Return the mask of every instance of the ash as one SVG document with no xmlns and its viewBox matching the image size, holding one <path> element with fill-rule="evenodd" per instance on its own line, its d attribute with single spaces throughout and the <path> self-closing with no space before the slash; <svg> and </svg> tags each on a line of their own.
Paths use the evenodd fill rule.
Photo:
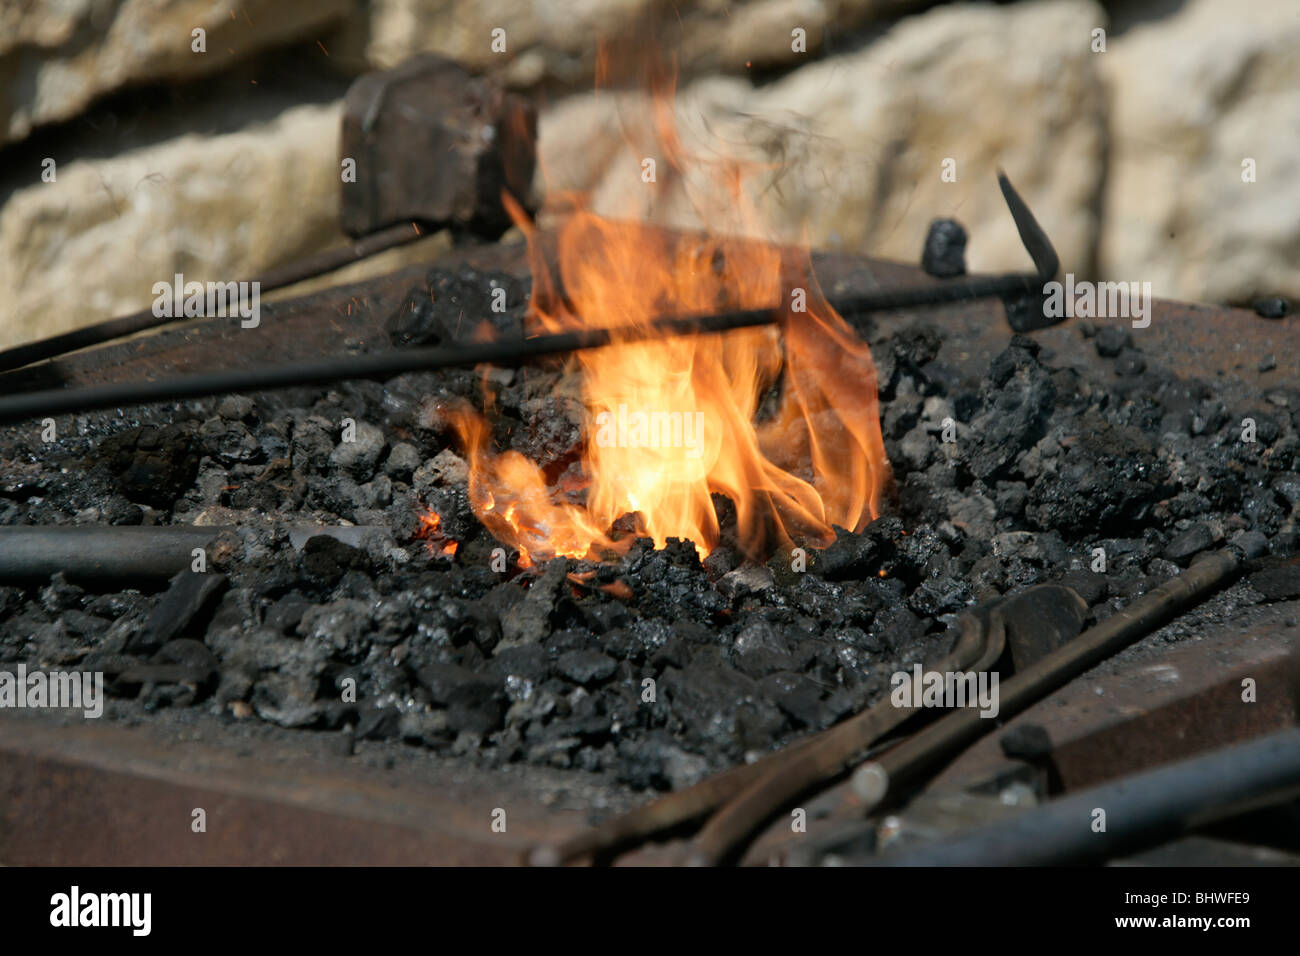
<svg viewBox="0 0 1300 956">
<path fill-rule="evenodd" d="M 743 561 L 734 544 L 734 507 L 719 497 L 725 540 L 702 564 L 690 543 L 636 541 L 622 560 L 602 565 L 560 558 L 527 570 L 492 571 L 493 541 L 468 508 L 465 469 L 443 415 L 451 401 L 481 402 L 485 382 L 475 371 L 450 372 L 58 419 L 58 441 L 43 444 L 37 424 L 0 430 L 0 524 L 238 524 L 244 528 L 215 542 L 205 576 L 184 572 L 163 587 L 91 592 L 60 574 L 39 587 L 0 586 L 0 664 L 104 671 L 110 696 L 134 703 L 117 714 L 198 707 L 231 722 L 262 721 L 288 728 L 345 729 L 357 740 L 391 740 L 468 757 L 488 767 L 516 762 L 605 773 L 634 788 L 676 788 L 831 724 L 884 696 L 891 674 L 947 652 L 956 616 L 967 606 L 1061 578 L 1087 596 L 1098 619 L 1176 573 L 1199 551 L 1233 539 L 1288 555 L 1297 545 L 1300 389 L 1276 388 L 1248 407 L 1229 407 L 1211 381 L 1179 380 L 1159 370 L 1126 334 L 1079 325 L 1080 343 L 1116 366 L 1119 387 L 1055 365 L 1032 339 L 1016 336 L 976 381 L 937 361 L 941 339 L 932 329 L 868 335 L 880 372 L 884 435 L 900 493 L 888 515 L 807 555 L 804 571 L 784 552 L 761 564 Z M 580 410 L 555 367 L 491 371 L 497 444 L 523 452 L 558 481 L 580 468 Z M 499 335 L 518 335 L 529 289 L 509 276 L 466 271 L 433 273 L 389 322 L 397 344 L 428 344 L 467 337 L 461 316 L 491 314 L 492 290 L 506 287 L 509 311 L 493 316 Z M 1239 591 L 1246 603 L 1300 596 L 1300 576 L 1282 569 Z M 287 528 L 309 524 L 365 526 L 346 541 L 318 535 L 296 550 Z M 433 509 L 459 550 L 449 559 L 425 536 L 419 517 Z M 348 419 L 355 424 L 354 441 L 340 440 Z"/>
</svg>

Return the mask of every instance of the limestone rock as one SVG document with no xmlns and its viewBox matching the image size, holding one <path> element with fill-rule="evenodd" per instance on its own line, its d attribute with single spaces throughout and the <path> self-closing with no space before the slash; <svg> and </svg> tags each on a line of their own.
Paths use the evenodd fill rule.
<svg viewBox="0 0 1300 956">
<path fill-rule="evenodd" d="M 516 86 L 531 86 L 544 81 L 572 87 L 587 86 L 595 72 L 596 38 L 615 39 L 630 29 L 639 32 L 638 16 L 667 8 L 650 0 L 374 0 L 360 14 L 365 26 L 347 30 L 352 39 L 364 37 L 362 54 L 372 66 L 388 68 L 421 51 L 443 54 L 480 69 L 505 68 L 508 79 Z M 924 5 L 920 0 L 754 0 L 740 4 L 706 0 L 684 0 L 673 5 L 667 24 L 681 29 L 670 36 L 682 39 L 677 63 L 690 76 L 712 70 L 740 74 L 750 67 L 790 64 L 823 51 L 828 35 L 847 32 L 875 18 L 894 16 Z M 806 50 L 797 52 L 791 35 L 796 27 L 805 30 Z M 492 50 L 493 29 L 504 29 L 505 52 Z"/>
<path fill-rule="evenodd" d="M 130 84 L 214 74 L 234 61 L 305 36 L 346 16 L 353 9 L 350 0 L 242 0 L 238 5 L 208 0 L 61 0 L 57 2 L 0 3 L 0 144 L 24 138 L 34 126 L 72 118 L 99 96 Z M 193 51 L 192 31 L 204 29 L 206 52 Z"/>
<path fill-rule="evenodd" d="M 1300 296 L 1300 271 L 1295 266 L 1300 239 L 1300 89 L 1300 7 L 1291 0 L 1260 0 L 1246 5 L 1229 0 L 1191 0 L 1174 15 L 1137 26 L 1110 42 L 1110 52 L 1098 58 L 1113 102 L 1112 161 L 1106 192 L 1099 265 L 1106 280 L 1151 281 L 1154 294 L 1194 300 L 1237 301 L 1272 293 Z M 1254 159 L 1256 183 L 1243 182 L 1243 160 Z"/>
<path fill-rule="evenodd" d="M 931 218 L 960 220 L 969 229 L 968 266 L 973 271 L 1028 268 L 1029 264 L 995 181 L 996 169 L 1004 168 L 1053 240 L 1066 268 L 1084 273 L 1091 265 L 1099 229 L 1096 212 L 1104 173 L 1106 107 L 1089 31 L 1105 23 L 1104 12 L 1089 0 L 1061 0 L 1043 4 L 944 6 L 902 21 L 862 50 L 810 64 L 772 84 L 756 88 L 741 78 L 710 78 L 688 85 L 679 99 L 677 119 L 683 143 L 697 159 L 670 170 L 660 147 L 635 131 L 649 107 L 639 95 L 603 92 L 569 97 L 541 115 L 539 166 L 553 177 L 544 188 L 589 188 L 596 211 L 612 216 L 639 217 L 651 209 L 664 224 L 699 228 L 701 208 L 716 212 L 701 160 L 736 154 L 752 164 L 749 188 L 762 213 L 756 222 L 707 222 L 750 234 L 918 262 Z M 655 185 L 641 182 L 641 161 L 658 156 Z M 956 183 L 942 181 L 944 159 L 955 160 Z"/>
<path fill-rule="evenodd" d="M 268 122 L 252 123 L 237 132 L 211 136 L 193 133 L 101 160 L 81 159 L 59 165 L 56 182 L 22 186 L 0 208 L 0 287 L 9 291 L 0 301 L 0 330 L 5 344 L 18 344 L 147 307 L 154 301 L 152 286 L 181 272 L 187 281 L 231 281 L 252 278 L 269 267 L 318 251 L 339 238 L 337 145 L 341 105 L 292 106 Z"/>
</svg>

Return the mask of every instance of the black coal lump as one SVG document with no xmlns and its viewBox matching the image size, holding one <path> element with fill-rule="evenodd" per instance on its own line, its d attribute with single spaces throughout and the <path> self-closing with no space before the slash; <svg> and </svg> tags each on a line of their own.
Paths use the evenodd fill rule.
<svg viewBox="0 0 1300 956">
<path fill-rule="evenodd" d="M 517 279 L 505 273 L 484 273 L 466 266 L 455 272 L 437 269 L 429 273 L 426 286 L 411 288 L 401 304 L 386 322 L 391 341 L 397 346 L 428 346 L 469 340 L 479 333 L 480 323 L 488 322 L 496 338 L 521 338 L 523 333 L 522 319 L 529 292 L 529 281 Z"/>
</svg>

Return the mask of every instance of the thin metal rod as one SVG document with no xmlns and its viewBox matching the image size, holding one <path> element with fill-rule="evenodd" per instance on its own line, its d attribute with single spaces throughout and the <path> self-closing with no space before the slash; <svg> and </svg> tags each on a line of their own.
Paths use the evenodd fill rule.
<svg viewBox="0 0 1300 956">
<path fill-rule="evenodd" d="M 223 527 L 161 526 L 2 526 L 0 530 L 0 581 L 45 581 L 60 571 L 73 581 L 119 581 L 166 580 L 192 564 L 194 548 L 204 548 L 223 531 Z"/>
<path fill-rule="evenodd" d="M 863 802 L 861 812 L 864 816 L 917 778 L 990 730 L 1172 618 L 1177 613 L 1224 585 L 1238 571 L 1239 559 L 1232 550 L 1226 549 L 1202 556 L 1178 577 L 1171 578 L 1133 603 L 1000 684 L 998 721 L 986 719 L 974 708 L 954 710 L 873 761 L 860 767 L 854 777 L 870 781 L 870 787 L 856 787 Z"/>
<path fill-rule="evenodd" d="M 516 365 L 538 357 L 600 347 L 609 344 L 684 335 L 706 334 L 774 323 L 777 317 L 771 310 L 754 310 L 696 317 L 669 319 L 638 329 L 604 328 L 551 334 L 520 340 L 465 344 L 457 346 L 393 351 L 379 354 L 325 359 L 307 363 L 270 365 L 143 382 L 133 382 L 68 389 L 54 389 L 17 394 L 0 400 L 0 425 L 51 415 L 231 393 L 254 392 L 277 388 L 331 383 L 349 379 L 392 376 L 407 372 L 484 364 L 503 366 Z"/>
<path fill-rule="evenodd" d="M 670 336 L 714 333 L 778 322 L 785 310 L 773 308 L 663 319 L 638 329 L 607 328 L 546 335 L 518 341 L 495 342 L 322 360 L 310 363 L 223 371 L 157 381 L 38 391 L 0 399 L 0 425 L 57 414 L 147 403 L 304 385 L 325 384 L 347 379 L 394 375 L 411 371 L 477 364 L 515 365 L 537 357 L 603 346 L 618 341 L 636 341 Z M 1031 292 L 1054 274 L 1059 262 L 1046 235 L 1005 176 L 999 172 L 999 182 L 1022 239 L 1039 273 L 970 278 L 911 289 L 887 290 L 831 300 L 831 305 L 844 316 L 987 296 Z"/>
<path fill-rule="evenodd" d="M 150 308 L 127 315 L 97 323 L 44 339 L 0 351 L 0 373 L 14 369 L 178 321 L 176 317 L 154 315 Z M 413 224 L 404 223 L 380 231 L 353 242 L 271 269 L 256 280 L 262 293 L 293 285 L 422 238 L 430 233 L 421 233 Z"/>
<path fill-rule="evenodd" d="M 1293 728 L 1090 788 L 957 836 L 921 846 L 849 862 L 873 865 L 916 866 L 1048 866 L 1101 862 L 1166 842 L 1194 829 L 1251 810 L 1279 803 L 1300 794 L 1300 729 Z M 1105 810 L 1105 830 L 1094 830 L 1097 809 Z"/>
</svg>

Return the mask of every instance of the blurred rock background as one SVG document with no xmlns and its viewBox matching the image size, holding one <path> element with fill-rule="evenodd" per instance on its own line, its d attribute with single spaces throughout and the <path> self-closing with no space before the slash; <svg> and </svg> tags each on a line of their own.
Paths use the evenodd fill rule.
<svg viewBox="0 0 1300 956">
<path fill-rule="evenodd" d="M 753 161 L 753 189 L 771 236 L 916 262 L 931 218 L 951 216 L 968 226 L 971 270 L 1023 268 L 1027 261 L 993 180 L 1003 167 L 1035 210 L 1076 278 L 1151 281 L 1158 296 L 1229 304 L 1267 293 L 1300 298 L 1300 8 L 1295 0 L 1028 0 L 998 4 L 879 0 L 529 0 L 0 0 L 0 345 L 14 345 L 150 305 L 152 284 L 183 272 L 187 280 L 236 280 L 341 242 L 338 217 L 340 100 L 353 77 L 424 51 L 443 53 L 541 98 L 540 153 L 547 188 L 590 188 L 599 211 L 638 215 L 646 200 L 633 121 L 649 114 L 641 94 L 609 86 L 595 91 L 597 36 L 618 37 L 636 18 L 668 13 L 678 30 L 678 121 L 687 151 L 706 160 L 723 152 Z M 700 225 L 691 187 L 659 166 L 659 218 L 682 226 Z M 451 241 L 442 233 L 334 276 L 330 283 L 428 259 Z M 505 29 L 506 52 L 492 51 L 492 30 Z M 206 53 L 191 49 L 197 28 L 205 30 Z M 1242 181 L 1245 161 L 1253 160 L 1255 182 Z M 957 181 L 940 177 L 951 158 Z"/>
</svg>

